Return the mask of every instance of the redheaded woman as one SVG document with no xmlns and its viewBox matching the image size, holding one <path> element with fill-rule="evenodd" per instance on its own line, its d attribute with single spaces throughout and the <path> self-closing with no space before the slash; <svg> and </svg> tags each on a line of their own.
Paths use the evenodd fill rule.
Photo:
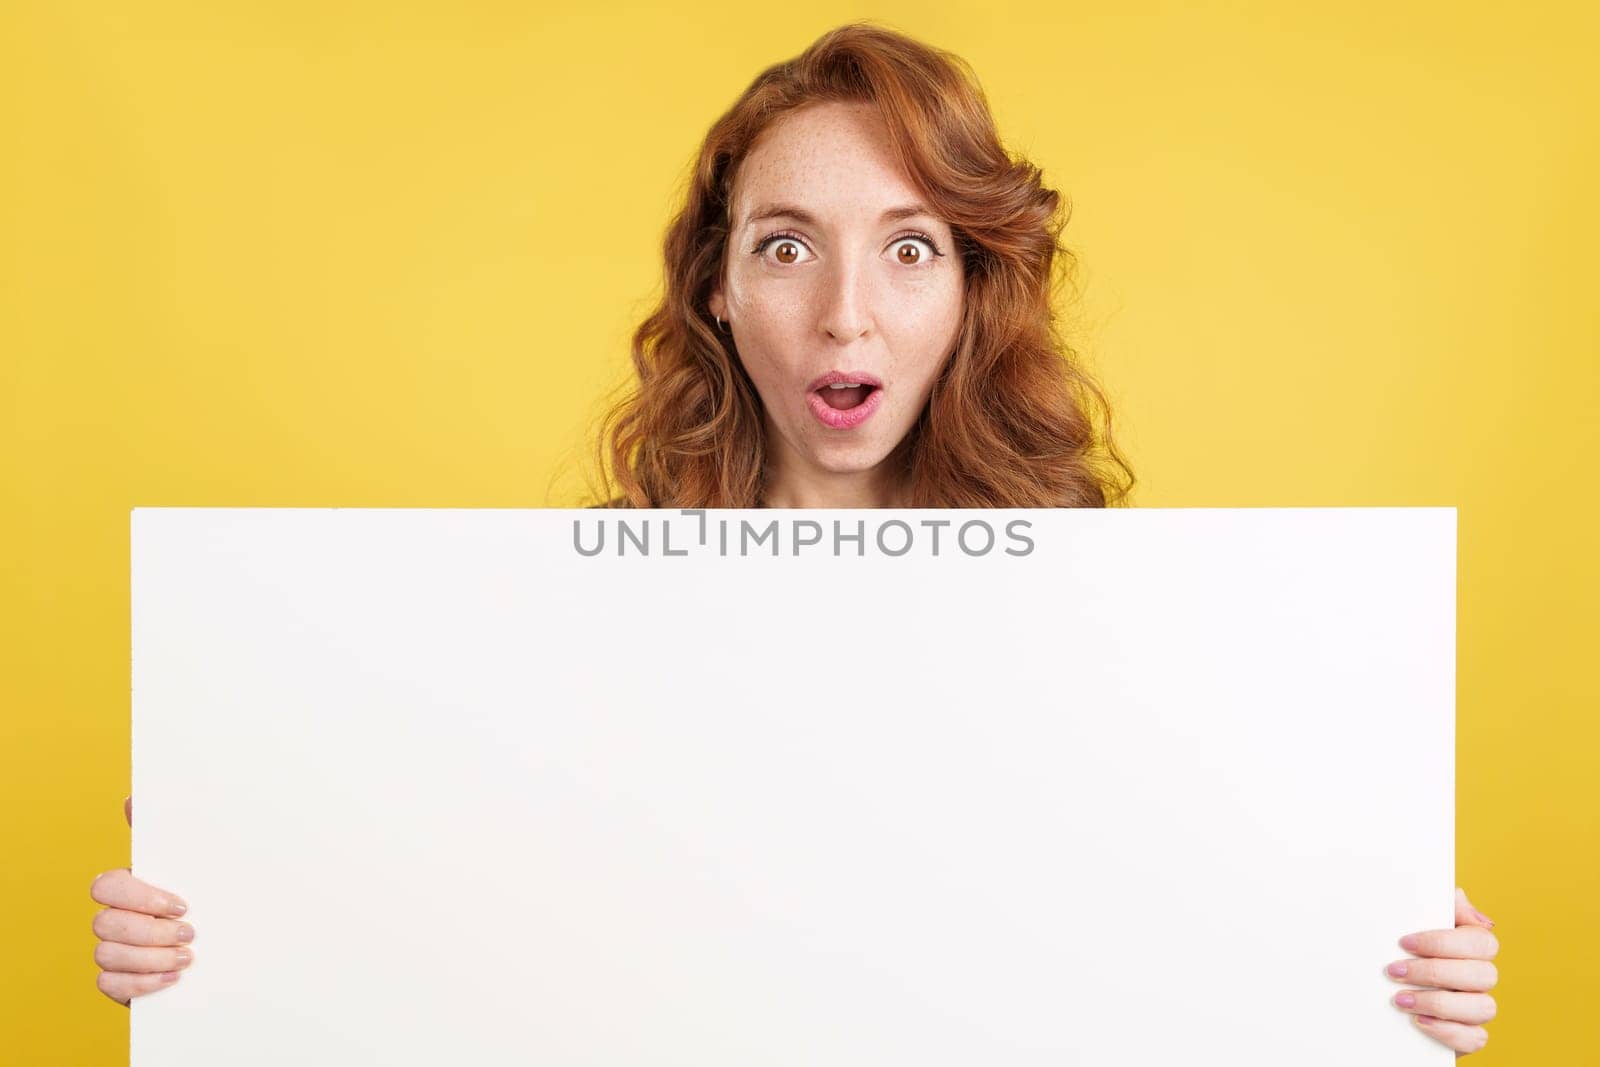
<svg viewBox="0 0 1600 1067">
<path fill-rule="evenodd" d="M 1125 502 L 1135 478 L 1111 438 L 1110 407 L 1059 333 L 1051 299 L 1071 260 L 1058 240 L 1067 216 L 1060 194 L 1042 184 L 1039 169 L 1005 151 L 977 82 L 960 58 L 872 24 L 851 24 L 824 34 L 799 56 L 764 70 L 710 130 L 700 150 L 686 202 L 666 231 L 664 299 L 634 333 L 635 389 L 606 416 L 597 441 L 599 507 L 1105 507 Z M 1496 938 L 1459 890 L 1455 929 L 1420 932 L 1386 971 L 1407 986 L 1393 1000 L 1433 1037 L 1462 1054 L 1483 1047 L 1494 1004 Z M 90 893 L 108 907 L 95 918 L 100 989 L 122 1003 L 173 982 L 190 957 L 177 899 L 118 870 L 97 878 Z"/>
</svg>

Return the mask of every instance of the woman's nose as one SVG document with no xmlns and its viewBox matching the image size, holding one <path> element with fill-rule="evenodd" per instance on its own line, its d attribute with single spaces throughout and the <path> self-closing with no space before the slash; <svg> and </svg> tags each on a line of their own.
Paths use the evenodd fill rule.
<svg viewBox="0 0 1600 1067">
<path fill-rule="evenodd" d="M 835 266 L 826 279 L 821 312 L 821 327 L 838 342 L 847 343 L 865 334 L 870 327 L 871 309 L 870 277 L 867 268 L 847 256 Z"/>
</svg>

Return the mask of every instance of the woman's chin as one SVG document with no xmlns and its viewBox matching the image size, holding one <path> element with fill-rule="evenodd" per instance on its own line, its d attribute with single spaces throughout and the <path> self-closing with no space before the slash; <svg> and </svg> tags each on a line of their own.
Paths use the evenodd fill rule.
<svg viewBox="0 0 1600 1067">
<path fill-rule="evenodd" d="M 808 454 L 819 464 L 842 473 L 870 468 L 892 449 L 892 445 L 878 427 L 863 427 L 846 431 L 833 430 L 812 424 L 806 427 L 800 438 Z"/>
</svg>

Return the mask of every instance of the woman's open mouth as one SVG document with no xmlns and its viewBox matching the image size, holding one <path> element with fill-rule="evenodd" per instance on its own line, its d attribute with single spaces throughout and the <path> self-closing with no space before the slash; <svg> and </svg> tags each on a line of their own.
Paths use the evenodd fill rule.
<svg viewBox="0 0 1600 1067">
<path fill-rule="evenodd" d="M 849 429 L 862 423 L 874 413 L 881 404 L 882 383 L 872 375 L 832 371 L 813 381 L 807 398 L 810 408 L 819 421 L 833 429 Z"/>
</svg>

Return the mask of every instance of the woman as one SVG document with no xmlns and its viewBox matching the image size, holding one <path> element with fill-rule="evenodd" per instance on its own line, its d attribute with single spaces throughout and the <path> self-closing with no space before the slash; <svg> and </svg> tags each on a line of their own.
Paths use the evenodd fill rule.
<svg viewBox="0 0 1600 1067">
<path fill-rule="evenodd" d="M 1109 407 L 1057 334 L 1051 301 L 1056 269 L 1070 258 L 1058 242 L 1066 213 L 1035 167 L 1010 157 L 999 142 L 981 90 L 961 59 L 870 24 L 856 23 L 828 32 L 797 58 L 764 70 L 705 138 L 687 202 L 666 235 L 666 295 L 633 338 L 637 389 L 606 416 L 599 434 L 599 507 L 1103 507 L 1123 502 L 1135 479 L 1111 438 Z M 1494 1006 L 1496 938 L 1459 889 L 1454 929 L 1422 932 L 1400 940 L 1415 957 L 1390 963 L 1385 972 L 1409 985 L 1393 1001 L 1436 1039 L 1463 1054 L 1482 1048 Z M 121 1004 L 171 983 L 191 960 L 181 901 L 117 869 L 95 879 L 98 987 Z M 1104 434 L 1097 434 L 1091 411 L 1104 414 Z"/>
</svg>

